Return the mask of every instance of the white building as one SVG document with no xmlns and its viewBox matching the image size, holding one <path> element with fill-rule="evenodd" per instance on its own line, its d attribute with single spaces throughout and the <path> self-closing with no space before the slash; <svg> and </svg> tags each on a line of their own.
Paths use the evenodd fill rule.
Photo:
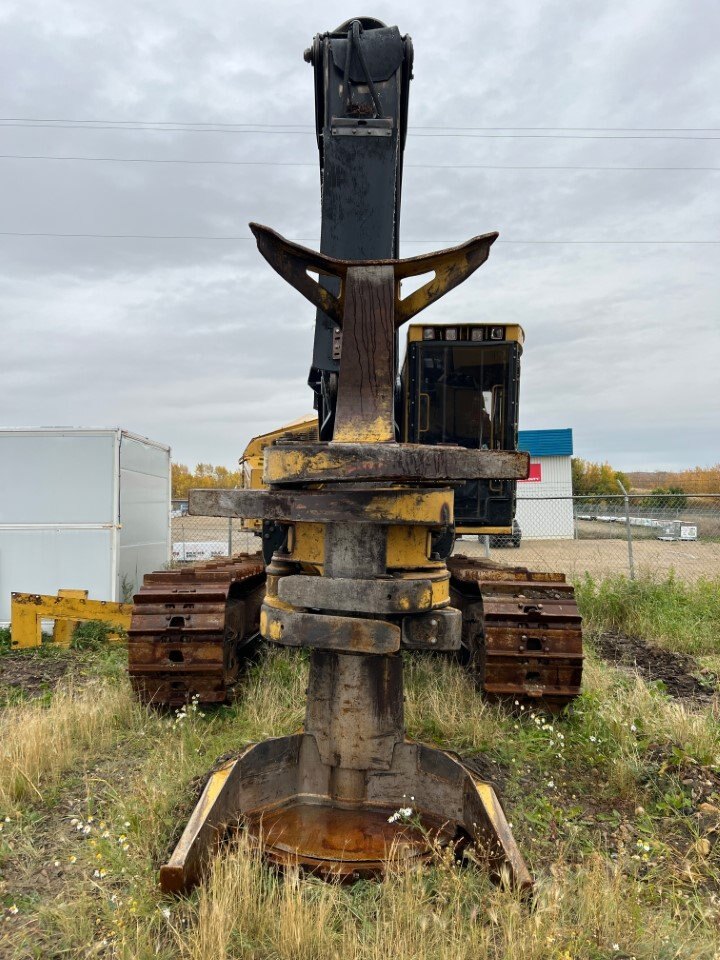
<svg viewBox="0 0 720 960">
<path fill-rule="evenodd" d="M 572 429 L 559 429 L 519 431 L 518 449 L 530 453 L 530 477 L 525 481 L 518 481 L 516 517 L 524 539 L 574 538 L 571 462 L 573 447 Z"/>
<path fill-rule="evenodd" d="M 118 428 L 100 429 L 72 428 L 0 428 L 0 623 L 9 621 L 11 592 L 54 594 L 60 589 L 86 589 L 92 599 L 120 601 L 139 587 L 145 574 L 166 564 L 170 558 L 170 448 Z"/>
</svg>

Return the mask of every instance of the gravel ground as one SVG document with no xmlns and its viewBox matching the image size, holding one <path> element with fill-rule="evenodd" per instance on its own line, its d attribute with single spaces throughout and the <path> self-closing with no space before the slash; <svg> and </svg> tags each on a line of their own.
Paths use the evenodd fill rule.
<svg viewBox="0 0 720 960">
<path fill-rule="evenodd" d="M 508 548 L 491 550 L 492 560 L 513 565 L 522 565 L 537 570 L 551 570 L 565 573 L 569 577 L 578 577 L 587 572 L 594 576 L 628 572 L 628 550 L 626 541 L 618 539 L 596 540 L 523 540 L 519 549 Z M 642 540 L 633 544 L 636 573 L 663 577 L 672 571 L 681 579 L 695 580 L 701 577 L 714 578 L 720 577 L 720 543 L 696 542 L 666 542 L 655 540 Z M 475 538 L 458 541 L 456 552 L 476 557 L 484 555 L 483 545 Z"/>
</svg>

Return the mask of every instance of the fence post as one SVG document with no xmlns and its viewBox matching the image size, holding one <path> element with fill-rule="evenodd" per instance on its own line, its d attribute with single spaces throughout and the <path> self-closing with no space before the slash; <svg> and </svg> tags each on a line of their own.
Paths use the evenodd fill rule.
<svg viewBox="0 0 720 960">
<path fill-rule="evenodd" d="M 232 557 L 232 517 L 228 517 L 228 557 Z"/>
<path fill-rule="evenodd" d="M 628 549 L 629 571 L 630 579 L 634 581 L 635 577 L 634 562 L 632 536 L 630 520 L 630 509 L 628 493 L 619 479 L 617 479 L 617 483 L 621 490 L 624 498 L 626 525 L 626 530 Z"/>
<path fill-rule="evenodd" d="M 483 546 L 483 555 L 485 559 L 490 559 L 490 539 L 489 535 L 482 536 Z"/>
</svg>

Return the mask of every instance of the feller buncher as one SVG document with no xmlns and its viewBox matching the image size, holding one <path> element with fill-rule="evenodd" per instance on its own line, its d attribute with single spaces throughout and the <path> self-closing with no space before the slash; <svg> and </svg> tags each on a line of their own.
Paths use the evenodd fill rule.
<svg viewBox="0 0 720 960">
<path fill-rule="evenodd" d="M 456 530 L 481 534 L 511 530 L 516 481 L 527 476 L 529 457 L 516 449 L 521 329 L 492 322 L 408 327 L 405 362 L 399 370 L 399 329 L 471 275 L 484 263 L 498 234 L 490 232 L 449 250 L 398 260 L 397 235 L 412 45 L 397 29 L 363 17 L 317 37 L 305 58 L 314 66 L 322 193 L 321 253 L 291 243 L 267 227 L 250 224 L 260 252 L 270 265 L 317 308 L 311 383 L 317 417 L 259 439 L 245 453 L 250 485 L 242 490 L 201 490 L 190 493 L 190 514 L 241 518 L 261 524 L 263 552 L 149 576 L 136 599 L 130 635 L 130 668 L 134 686 L 146 700 L 172 705 L 196 694 L 204 701 L 223 701 L 236 678 L 243 650 L 254 638 L 310 651 L 305 723 L 302 732 L 246 747 L 214 771 L 160 879 L 164 891 L 183 891 L 195 882 L 228 829 L 242 822 L 273 864 L 297 864 L 322 876 L 342 880 L 382 875 L 390 859 L 412 863 L 431 858 L 441 846 L 461 855 L 469 849 L 521 891 L 533 885 L 492 786 L 480 780 L 456 755 L 411 741 L 404 735 L 403 650 L 466 650 L 487 694 L 565 703 L 579 691 L 581 661 L 579 622 L 571 588 L 560 578 L 451 555 Z"/>
<path fill-rule="evenodd" d="M 242 517 L 261 539 L 262 551 L 147 575 L 135 601 L 129 637 L 130 677 L 139 697 L 154 704 L 176 706 L 196 695 L 203 704 L 228 699 L 244 661 L 260 640 L 303 644 L 302 632 L 274 617 L 282 604 L 295 603 L 307 611 L 329 608 L 312 590 L 328 579 L 328 522 L 345 523 L 349 491 L 372 478 L 385 484 L 449 484 L 455 494 L 432 523 L 419 512 L 399 524 L 383 519 L 383 556 L 368 564 L 369 575 L 388 578 L 388 604 L 403 583 L 408 591 L 420 568 L 433 584 L 429 617 L 371 604 L 359 617 L 386 614 L 401 628 L 402 648 L 460 651 L 488 697 L 528 700 L 557 710 L 580 692 L 583 643 L 573 589 L 561 574 L 505 566 L 452 553 L 456 534 L 511 534 L 517 481 L 525 476 L 527 456 L 516 452 L 522 327 L 491 320 L 407 326 L 404 362 L 399 364 L 399 326 L 464 278 L 468 246 L 430 257 L 397 261 L 402 171 L 413 52 L 410 38 L 372 18 L 359 18 L 315 38 L 304 59 L 313 67 L 322 200 L 320 257 L 256 230 L 261 250 L 277 270 L 315 304 L 317 310 L 310 381 L 316 414 L 253 440 L 244 453 L 245 491 L 195 492 L 190 501 L 191 514 Z M 363 364 L 338 305 L 348 294 L 339 264 L 363 263 L 369 274 L 384 276 L 392 268 L 398 281 L 394 328 L 383 341 L 370 314 L 366 319 Z M 383 411 L 383 433 L 365 417 L 374 370 L 389 361 Z M 302 482 L 328 505 L 312 514 L 278 507 L 279 490 L 293 491 Z M 302 576 L 307 593 L 277 598 L 280 570 L 290 584 Z M 328 444 L 370 443 L 342 461 L 328 453 Z M 435 272 L 432 281 L 409 293 L 415 275 Z M 363 414 L 362 429 L 347 411 L 347 396 L 354 390 L 354 413 Z M 334 614 L 324 613 L 322 633 L 339 629 Z M 367 538 L 377 517 L 367 514 L 360 526 Z M 490 234 L 481 243 L 483 260 L 496 236 Z M 252 512 L 247 504 L 267 503 L 267 512 Z M 341 394 L 346 400 L 344 420 L 338 423 Z M 353 510 L 364 500 L 353 492 Z"/>
</svg>

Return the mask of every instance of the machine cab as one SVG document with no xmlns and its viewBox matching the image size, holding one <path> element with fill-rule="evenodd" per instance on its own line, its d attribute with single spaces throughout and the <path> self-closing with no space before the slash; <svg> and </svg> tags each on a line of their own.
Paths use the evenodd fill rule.
<svg viewBox="0 0 720 960">
<path fill-rule="evenodd" d="M 407 442 L 427 444 L 452 444 L 475 449 L 517 450 L 517 439 L 520 359 L 524 334 L 518 325 L 412 325 L 408 329 L 406 354 L 401 377 L 404 402 L 403 439 Z M 459 533 L 502 533 L 511 531 L 515 505 L 515 483 L 511 481 L 470 480 L 455 492 L 455 522 Z"/>
</svg>

